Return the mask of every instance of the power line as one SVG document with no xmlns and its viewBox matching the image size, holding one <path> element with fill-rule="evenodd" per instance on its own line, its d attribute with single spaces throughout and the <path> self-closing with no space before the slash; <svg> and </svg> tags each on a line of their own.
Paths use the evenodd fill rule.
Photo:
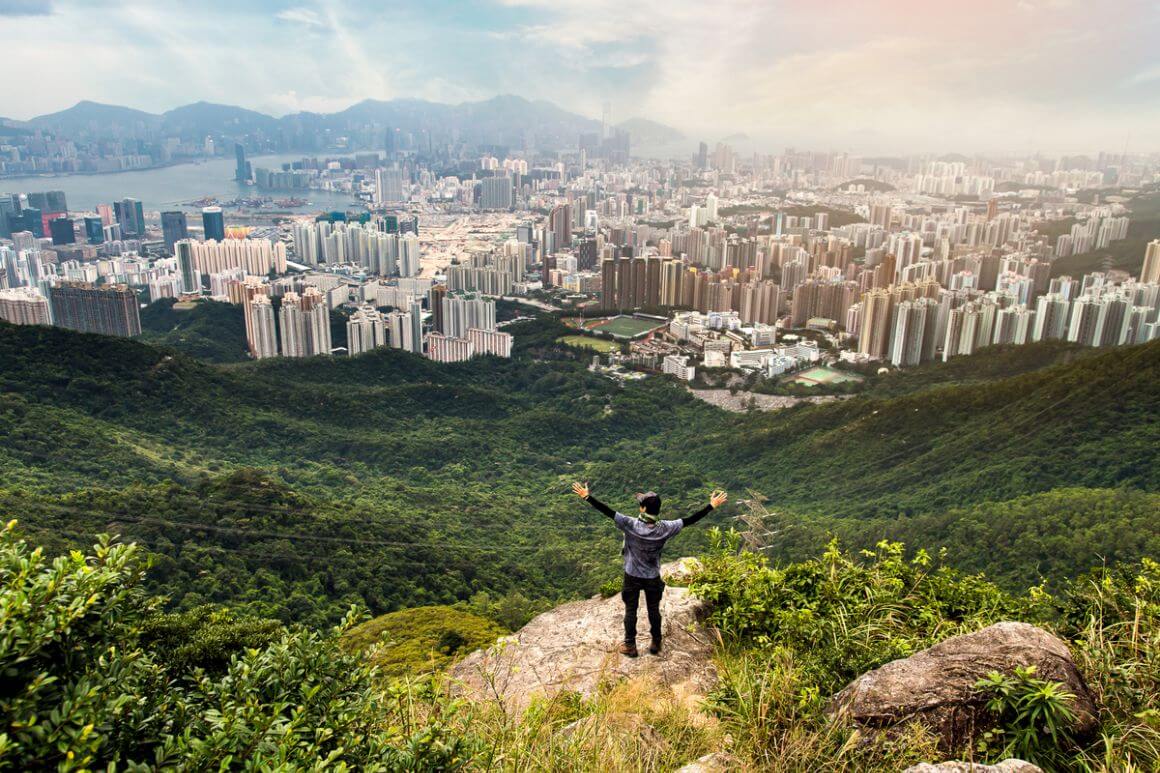
<svg viewBox="0 0 1160 773">
<path fill-rule="evenodd" d="M 291 541 L 297 540 L 317 543 L 340 544 L 364 547 L 407 548 L 423 547 L 442 550 L 466 550 L 531 552 L 559 547 L 551 546 L 458 544 L 451 542 L 423 542 L 411 540 L 383 540 L 258 530 L 189 521 L 178 521 L 151 515 L 144 516 L 104 513 L 95 513 L 89 510 L 50 503 L 40 503 L 61 513 L 84 515 L 88 517 L 103 517 L 114 522 L 125 522 L 143 525 L 161 525 L 197 531 L 208 531 L 258 539 L 275 539 Z M 615 536 L 614 531 L 608 530 L 609 536 Z"/>
</svg>

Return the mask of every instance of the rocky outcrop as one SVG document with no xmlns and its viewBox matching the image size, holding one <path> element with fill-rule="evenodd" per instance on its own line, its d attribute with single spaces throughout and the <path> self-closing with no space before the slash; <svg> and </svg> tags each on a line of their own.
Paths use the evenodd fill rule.
<svg viewBox="0 0 1160 773">
<path fill-rule="evenodd" d="M 906 768 L 902 773 L 1044 773 L 1040 767 L 1024 761 L 1012 758 L 993 765 L 985 765 L 966 762 L 954 761 L 939 763 L 922 763 Z"/>
<path fill-rule="evenodd" d="M 540 615 L 515 634 L 500 639 L 493 647 L 473 653 L 452 668 L 451 674 L 462 693 L 480 699 L 500 698 L 511 709 L 522 710 L 535 695 L 551 696 L 562 691 L 573 691 L 590 697 L 602 683 L 629 678 L 645 678 L 671 689 L 680 696 L 702 696 L 717 680 L 712 660 L 713 634 L 700 623 L 707 611 L 706 603 L 692 597 L 684 587 L 667 587 L 662 600 L 664 646 L 660 657 L 647 654 L 649 628 L 642 594 L 637 626 L 641 656 L 635 659 L 622 656 L 616 650 L 623 637 L 623 603 L 618 596 L 591 599 L 565 604 Z"/>
<path fill-rule="evenodd" d="M 974 685 L 993 670 L 1010 674 L 1018 666 L 1034 665 L 1040 678 L 1064 683 L 1069 691 L 1076 696 L 1074 732 L 1081 735 L 1095 728 L 1095 708 L 1089 691 L 1064 642 L 1044 630 L 1025 623 L 1002 622 L 970 634 L 953 637 L 903 660 L 896 660 L 858 678 L 836 695 L 830 708 L 836 716 L 854 723 L 870 733 L 888 732 L 914 720 L 924 723 L 939 735 L 942 749 L 953 751 L 972 741 L 976 734 L 992 726 L 993 721 Z"/>
</svg>

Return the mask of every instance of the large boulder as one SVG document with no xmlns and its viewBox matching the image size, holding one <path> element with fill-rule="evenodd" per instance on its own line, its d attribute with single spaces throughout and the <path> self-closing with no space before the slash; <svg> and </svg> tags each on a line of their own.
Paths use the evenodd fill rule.
<svg viewBox="0 0 1160 773">
<path fill-rule="evenodd" d="M 1077 669 L 1064 642 L 1044 630 L 1025 623 L 1002 622 L 973 633 L 953 637 L 910 657 L 891 662 L 856 679 L 835 696 L 830 709 L 840 718 L 851 721 L 872 735 L 898 728 L 912 721 L 919 721 L 938 733 L 943 750 L 954 751 L 971 742 L 979 732 L 990 728 L 994 721 L 985 707 L 986 700 L 974 688 L 977 681 L 993 671 L 1011 674 L 1017 666 L 1035 666 L 1039 678 L 1063 683 L 1076 698 L 1073 708 L 1077 715 L 1072 730 L 1081 736 L 1096 726 L 1096 710 L 1087 685 Z"/>
<path fill-rule="evenodd" d="M 679 696 L 691 698 L 705 694 L 717 681 L 712 659 L 713 635 L 701 622 L 707 611 L 706 603 L 691 596 L 685 588 L 669 586 L 665 590 L 661 604 L 664 644 L 660 657 L 647 654 L 650 632 L 642 593 L 637 623 L 637 640 L 642 654 L 637 658 L 627 658 L 616 651 L 623 637 L 623 603 L 618 595 L 606 599 L 600 597 L 564 604 L 540 615 L 515 634 L 500 639 L 493 647 L 475 652 L 453 667 L 451 674 L 462 694 L 481 699 L 499 698 L 511 709 L 523 710 L 535 695 L 551 696 L 562 691 L 573 691 L 585 696 L 592 696 L 603 683 L 630 678 L 646 678 L 671 689 Z"/>
</svg>

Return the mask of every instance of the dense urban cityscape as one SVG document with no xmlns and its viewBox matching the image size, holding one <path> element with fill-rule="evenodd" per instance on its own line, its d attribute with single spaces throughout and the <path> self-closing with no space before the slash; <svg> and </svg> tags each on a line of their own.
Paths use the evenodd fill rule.
<svg viewBox="0 0 1160 773">
<path fill-rule="evenodd" d="M 1121 271 L 1103 254 L 1129 239 L 1132 194 L 1158 185 L 1160 161 L 1154 156 L 863 159 L 846 154 L 797 151 L 741 157 L 728 143 L 701 144 L 689 159 L 664 161 L 629 157 L 631 135 L 606 117 L 603 127 L 566 149 L 470 156 L 467 146 L 431 151 L 431 138 L 379 126 L 380 150 L 286 161 L 276 171 L 255 165 L 242 142 L 233 143 L 234 180 L 262 197 L 276 190 L 341 190 L 351 201 L 346 209 L 310 216 L 209 204 L 146 212 L 140 199 L 110 197 L 91 211 L 70 210 L 64 190 L 24 190 L 0 195 L 0 319 L 19 324 L 52 324 L 86 332 L 131 336 L 140 332 L 138 306 L 171 297 L 186 305 L 204 299 L 241 306 L 252 358 L 350 355 L 386 345 L 448 363 L 482 355 L 509 357 L 513 341 L 496 317 L 495 299 L 508 298 L 560 310 L 578 329 L 566 342 L 602 352 L 602 372 L 655 371 L 692 381 L 697 370 L 730 369 L 809 384 L 843 379 L 830 365 L 878 363 L 902 368 L 976 352 L 986 346 L 1062 340 L 1098 347 L 1148 342 L 1160 336 L 1160 239 L 1146 243 L 1138 272 Z M 331 340 L 330 312 L 346 317 L 347 340 Z M 210 155 L 227 141 L 211 135 L 199 147 Z M 10 158 L 23 158 L 28 147 L 3 146 Z"/>
</svg>

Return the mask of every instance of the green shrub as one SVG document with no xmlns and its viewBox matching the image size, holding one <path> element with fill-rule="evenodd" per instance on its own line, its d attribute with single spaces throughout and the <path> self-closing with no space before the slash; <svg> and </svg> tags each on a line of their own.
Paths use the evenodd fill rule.
<svg viewBox="0 0 1160 773">
<path fill-rule="evenodd" d="M 1016 606 L 1007 595 L 979 576 L 965 576 L 939 564 L 921 549 L 908 559 L 901 543 L 881 542 L 875 551 L 863 551 L 859 560 L 841 551 L 833 541 L 821 558 L 773 568 L 759 553 L 738 553 L 740 534 L 714 532 L 714 552 L 706 559 L 704 568 L 690 586 L 693 593 L 713 603 L 712 621 L 725 636 L 739 645 L 762 649 L 787 648 L 798 654 L 798 662 L 821 691 L 833 692 L 860 674 L 890 660 L 908 656 L 951 635 L 978 629 L 1009 615 Z"/>
<path fill-rule="evenodd" d="M 198 659 L 217 665 L 213 642 L 232 648 L 247 636 L 200 636 L 194 615 L 175 627 L 188 632 L 194 645 L 186 654 L 189 680 L 174 680 L 163 659 L 181 650 L 159 633 L 168 629 L 153 616 L 157 603 L 139 589 L 144 567 L 136 547 L 100 539 L 89 556 L 76 551 L 48 562 L 39 548 L 31 549 L 15 535 L 13 521 L 0 534 L 0 768 L 22 770 L 182 766 L 189 769 L 347 767 L 374 770 L 452 770 L 465 766 L 473 748 L 463 735 L 449 731 L 456 704 L 440 701 L 438 711 L 418 711 L 426 696 L 411 690 L 405 697 L 379 688 L 376 670 L 357 657 L 344 655 L 337 646 L 337 635 L 288 629 L 263 646 L 234 651 L 220 674 L 196 666 Z M 211 615 L 201 617 L 211 630 L 230 630 Z M 248 629 L 264 638 L 273 631 Z"/>
<path fill-rule="evenodd" d="M 1054 768 L 1063 764 L 1066 753 L 1075 747 L 1069 727 L 1076 717 L 1072 707 L 1076 696 L 1061 683 L 1035 678 L 1035 666 L 1020 666 L 1010 675 L 993 671 L 974 685 L 987 699 L 986 708 L 997 718 L 998 728 L 984 733 L 977 746 L 980 753 L 996 761 L 1014 757 Z"/>
</svg>

